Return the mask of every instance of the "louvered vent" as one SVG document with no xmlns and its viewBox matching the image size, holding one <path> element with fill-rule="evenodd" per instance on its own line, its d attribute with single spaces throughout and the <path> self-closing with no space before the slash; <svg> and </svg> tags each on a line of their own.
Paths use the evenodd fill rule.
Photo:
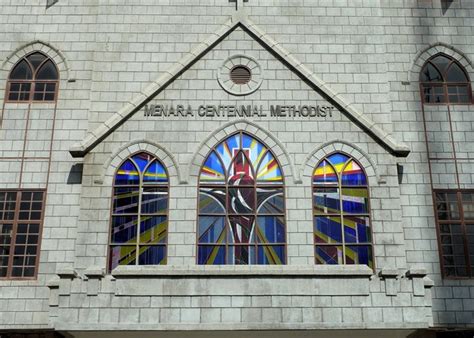
<svg viewBox="0 0 474 338">
<path fill-rule="evenodd" d="M 249 83 L 252 75 L 250 69 L 245 66 L 241 65 L 240 65 L 233 67 L 230 72 L 230 78 L 235 84 L 242 85 Z"/>
</svg>

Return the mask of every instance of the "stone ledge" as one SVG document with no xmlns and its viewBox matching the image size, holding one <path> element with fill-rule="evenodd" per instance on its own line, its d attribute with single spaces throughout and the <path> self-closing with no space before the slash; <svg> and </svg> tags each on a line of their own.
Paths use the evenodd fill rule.
<svg viewBox="0 0 474 338">
<path fill-rule="evenodd" d="M 330 266 L 326 265 L 316 266 L 280 266 L 276 267 L 264 266 L 197 266 L 120 266 L 111 272 L 112 276 L 119 278 L 153 277 L 162 276 L 185 277 L 206 276 L 225 277 L 229 276 L 252 277 L 268 276 L 279 277 L 304 276 L 325 276 L 346 278 L 351 277 L 371 277 L 375 271 L 364 265 L 343 266 L 339 265 Z"/>
<path fill-rule="evenodd" d="M 351 329 L 406 329 L 410 330 L 424 328 L 429 328 L 428 322 L 399 323 L 371 322 L 372 323 L 354 322 L 350 323 L 338 322 L 331 323 L 323 322 L 315 322 L 313 323 L 236 323 L 218 323 L 214 324 L 200 323 L 191 324 L 179 323 L 153 324 L 121 324 L 118 328 L 117 324 L 86 324 L 56 323 L 55 330 L 80 331 L 180 331 L 222 331 L 229 330 L 236 331 L 259 330 L 265 331 L 280 330 L 328 330 Z"/>
</svg>

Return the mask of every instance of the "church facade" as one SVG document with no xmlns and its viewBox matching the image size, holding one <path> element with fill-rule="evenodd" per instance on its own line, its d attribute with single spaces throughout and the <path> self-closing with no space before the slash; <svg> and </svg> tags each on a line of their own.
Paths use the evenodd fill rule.
<svg viewBox="0 0 474 338">
<path fill-rule="evenodd" d="M 156 1 L 142 0 L 34 0 L 26 2 L 7 0 L 0 12 L 0 109 L 0 337 L 223 337 L 383 337 L 470 337 L 474 328 L 474 107 L 471 79 L 474 75 L 474 6 L 470 0 L 234 0 Z"/>
</svg>

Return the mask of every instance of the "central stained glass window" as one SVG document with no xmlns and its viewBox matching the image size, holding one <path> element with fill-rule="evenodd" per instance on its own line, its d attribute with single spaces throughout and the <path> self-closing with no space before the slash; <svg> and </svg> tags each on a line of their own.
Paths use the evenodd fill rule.
<svg viewBox="0 0 474 338">
<path fill-rule="evenodd" d="M 334 153 L 321 161 L 314 171 L 313 178 L 313 204 L 315 252 L 316 264 L 364 264 L 374 268 L 370 223 L 369 195 L 366 175 L 361 167 L 354 159 L 343 153 Z"/>
<path fill-rule="evenodd" d="M 198 216 L 198 264 L 218 265 L 223 264 L 286 264 L 286 236 L 284 182 L 280 166 L 272 152 L 257 139 L 243 132 L 239 132 L 229 137 L 212 149 L 205 160 L 200 173 Z"/>
<path fill-rule="evenodd" d="M 159 160 L 147 153 L 143 152 L 133 155 L 122 163 L 116 173 L 114 183 L 114 193 L 112 206 L 109 263 L 109 269 L 112 270 L 119 265 L 151 265 L 166 264 L 167 253 L 166 249 L 167 241 L 168 215 L 168 176 L 165 168 Z"/>
</svg>

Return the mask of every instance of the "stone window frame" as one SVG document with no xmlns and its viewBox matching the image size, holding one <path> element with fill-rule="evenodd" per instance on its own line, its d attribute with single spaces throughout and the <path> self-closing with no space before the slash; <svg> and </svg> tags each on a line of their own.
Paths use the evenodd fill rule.
<svg viewBox="0 0 474 338">
<path fill-rule="evenodd" d="M 9 103 L 55 103 L 58 98 L 60 78 L 60 70 L 54 59 L 42 50 L 34 50 L 19 58 L 11 68 L 7 80 L 4 102 Z M 16 68 L 24 61 L 26 62 L 32 74 L 30 79 L 12 79 L 11 75 Z M 53 79 L 37 79 L 38 73 L 44 65 L 49 62 L 51 62 L 55 69 L 56 73 L 56 77 Z M 27 59 L 34 54 L 39 54 L 46 58 L 41 63 L 41 64 L 36 67 Z M 20 89 L 18 92 L 18 99 L 11 99 L 12 89 L 12 85 L 19 85 Z M 41 92 L 37 92 L 37 86 L 44 85 L 43 94 L 41 99 L 35 99 L 35 94 L 39 93 Z M 54 85 L 54 90 L 46 91 L 46 85 Z M 21 93 L 28 93 L 28 99 L 21 99 Z M 46 93 L 53 94 L 53 99 L 46 99 Z M 25 91 L 20 90 L 24 85 L 29 86 L 29 90 Z"/>
<path fill-rule="evenodd" d="M 148 150 L 140 150 L 133 152 L 123 159 L 121 161 L 115 168 L 113 177 L 110 212 L 109 219 L 109 228 L 107 246 L 107 271 L 112 272 L 116 267 L 112 268 L 111 263 L 111 249 L 115 246 L 127 246 L 123 243 L 112 243 L 113 217 L 121 215 L 114 215 L 114 192 L 117 187 L 132 187 L 132 185 L 116 185 L 116 176 L 121 166 L 130 159 L 134 163 L 132 159 L 133 156 L 143 153 L 148 155 L 152 158 L 146 166 L 145 171 L 155 160 L 164 168 L 167 179 L 166 183 L 143 184 L 143 176 L 141 173 L 139 179 L 140 181 L 138 186 L 139 196 L 137 212 L 137 232 L 136 247 L 145 246 L 146 244 L 140 242 L 140 229 L 142 212 L 141 211 L 143 191 L 143 187 L 158 187 L 166 190 L 167 194 L 166 205 L 166 211 L 158 215 L 166 217 L 166 241 L 162 244 L 157 244 L 154 246 L 162 246 L 165 248 L 164 255 L 164 262 L 161 264 L 167 264 L 168 260 L 168 253 L 169 247 L 168 243 L 169 235 L 169 219 L 170 185 L 170 178 L 169 169 L 162 159 L 156 154 Z M 132 266 L 140 266 L 138 257 L 135 257 L 135 264 Z"/>
<path fill-rule="evenodd" d="M 474 217 L 470 218 L 466 218 L 466 212 L 463 203 L 463 194 L 469 194 L 471 197 L 471 208 L 474 208 L 474 189 L 433 189 L 433 195 L 434 207 L 440 263 L 442 277 L 445 279 L 474 279 L 474 250 L 470 251 L 469 246 L 474 247 Z M 464 265 L 461 264 L 460 268 L 466 267 L 466 275 L 457 275 L 455 270 L 459 268 L 455 261 L 455 256 L 463 257 Z M 455 255 L 455 251 L 458 247 L 452 241 L 454 236 L 461 238 L 464 254 L 462 255 Z M 446 199 L 442 200 L 438 199 L 442 195 L 454 195 L 455 199 L 450 200 Z M 460 233 L 453 233 L 453 226 L 459 225 Z M 448 256 L 452 256 L 453 264 L 447 264 L 448 260 Z M 455 273 L 454 275 L 447 272 L 449 268 L 454 269 Z M 451 246 L 452 253 L 447 255 L 448 246 Z M 471 226 L 473 232 L 469 233 L 467 226 Z M 457 210 L 447 208 L 457 206 Z M 469 235 L 473 239 L 469 243 Z M 447 209 L 441 209 L 444 204 Z M 441 217 L 442 212 L 447 215 Z M 459 216 L 457 217 L 452 217 L 453 214 Z"/>
<path fill-rule="evenodd" d="M 43 227 L 45 210 L 46 194 L 46 189 L 7 189 L 0 190 L 0 194 L 4 194 L 3 198 L 0 202 L 0 248 L 4 250 L 0 250 L 0 269 L 6 269 L 4 277 L 2 271 L 0 274 L 0 280 L 36 280 L 38 273 Z M 22 271 L 21 276 L 13 273 L 15 268 L 20 268 Z M 10 230 L 7 237 L 5 231 L 6 225 L 10 225 Z M 24 259 L 22 264 L 15 264 L 15 259 L 20 259 Z M 35 224 L 38 227 L 36 232 L 31 233 L 30 231 Z M 31 194 L 30 199 L 23 199 L 24 194 Z M 41 199 L 35 199 L 34 194 L 41 194 Z M 33 208 L 33 203 L 40 204 L 40 208 Z M 34 259 L 34 264 L 27 263 L 27 259 Z M 3 255 L 7 246 L 9 248 L 8 255 Z M 32 272 L 25 276 L 26 269 L 31 269 Z M 7 195 L 14 195 L 14 199 L 8 200 Z M 39 214 L 37 217 L 32 218 L 32 212 Z M 26 232 L 20 232 L 21 227 L 26 228 Z M 8 258 L 6 267 L 2 260 Z M 22 253 L 17 249 L 23 247 Z M 36 237 L 36 243 L 33 238 Z M 28 242 L 33 239 L 32 243 Z M 28 252 L 31 250 L 35 252 Z"/>
<path fill-rule="evenodd" d="M 242 149 L 242 142 L 243 135 L 247 135 L 261 143 L 266 149 L 266 151 L 272 155 L 281 171 L 282 183 L 271 185 L 259 182 L 255 179 L 253 186 L 256 190 L 259 187 L 272 187 L 281 188 L 283 193 L 283 213 L 277 215 L 284 219 L 284 230 L 285 242 L 271 243 L 270 246 L 283 246 L 285 251 L 283 256 L 284 262 L 276 265 L 288 265 L 288 227 L 286 201 L 286 188 L 284 171 L 280 162 L 274 151 L 266 143 L 253 133 L 243 129 L 239 129 L 226 135 L 217 142 L 210 149 L 204 157 L 199 171 L 200 173 L 210 155 L 214 152 L 217 147 L 235 135 L 240 135 L 240 148 Z M 199 220 L 202 214 L 199 207 L 200 197 L 200 191 L 202 187 L 209 188 L 209 187 L 224 188 L 226 192 L 226 208 L 224 216 L 224 228 L 229 232 L 229 217 L 235 217 L 240 214 L 235 214 L 229 213 L 227 202 L 230 185 L 227 180 L 228 168 L 223 168 L 226 170 L 225 175 L 225 184 L 218 184 L 202 183 L 198 174 L 197 190 L 196 245 L 196 264 L 199 265 L 199 250 L 200 246 L 217 246 L 216 244 L 210 243 L 200 243 L 199 238 Z M 257 227 L 257 219 L 259 214 L 257 208 L 257 199 L 255 196 L 255 210 L 252 214 L 255 220 L 254 227 Z M 254 243 L 249 243 L 249 246 L 254 246 L 257 251 L 259 246 L 266 246 L 255 241 Z M 253 264 L 249 263 L 245 266 L 268 266 L 271 264 Z M 226 261 L 227 259 L 227 251 L 229 244 L 227 238 L 224 245 L 226 252 Z M 235 264 L 226 263 L 213 265 L 228 266 L 235 266 L 239 264 Z M 236 159 L 231 158 L 231 164 Z M 258 170 L 258 167 L 253 170 Z"/>
<path fill-rule="evenodd" d="M 311 176 L 311 189 L 313 224 L 313 252 L 316 265 L 328 265 L 321 263 L 318 264 L 316 256 L 316 249 L 318 245 L 323 246 L 342 246 L 344 263 L 334 265 L 344 265 L 342 266 L 353 265 L 346 263 L 346 247 L 351 245 L 356 246 L 365 246 L 369 247 L 373 265 L 368 267 L 374 271 L 375 271 L 376 267 L 374 247 L 374 237 L 372 224 L 370 188 L 369 178 L 366 169 L 356 157 L 342 150 L 336 150 L 327 153 L 321 158 L 313 168 L 314 173 L 322 162 L 327 160 L 330 156 L 337 154 L 341 154 L 348 157 L 348 159 L 343 166 L 346 167 L 353 160 L 361 169 L 365 177 L 366 184 L 361 186 L 347 185 L 342 184 L 342 171 L 338 176 L 338 182 L 335 184 L 316 184 Z M 317 217 L 332 216 L 341 218 L 341 227 L 343 227 L 343 223 L 344 216 L 348 216 L 344 212 L 341 205 L 339 212 L 333 213 L 315 212 L 315 201 L 314 194 L 317 189 L 324 189 L 326 188 L 335 188 L 339 189 L 339 201 L 342 206 L 342 189 L 347 188 L 351 188 L 366 189 L 367 193 L 367 213 L 358 213 L 353 215 L 358 216 L 362 216 L 367 218 L 368 222 L 370 241 L 363 243 L 353 243 L 347 244 L 345 241 L 345 233 L 343 228 L 342 228 L 341 233 L 342 239 L 341 243 L 335 243 L 321 244 L 316 242 L 315 231 L 315 221 Z M 331 167 L 335 170 L 333 164 L 328 161 Z"/>
<path fill-rule="evenodd" d="M 447 105 L 451 104 L 462 105 L 470 105 L 473 101 L 471 81 L 468 72 L 464 66 L 453 56 L 448 55 L 442 52 L 438 52 L 427 59 L 419 72 L 419 82 L 421 99 L 423 104 L 428 105 Z M 442 78 L 442 81 L 431 81 L 427 82 L 422 80 L 423 72 L 429 66 L 433 66 Z M 448 81 L 447 78 L 453 65 L 458 66 L 466 78 L 466 82 L 456 82 Z M 440 102 L 432 102 L 426 99 L 425 89 L 443 88 L 441 94 L 444 98 L 444 100 Z M 461 87 L 465 87 L 467 92 L 467 101 L 459 101 L 461 95 L 458 93 L 454 94 L 448 92 L 450 88 L 458 88 Z M 443 57 L 450 61 L 443 72 L 436 64 L 432 62 L 435 58 Z M 451 103 L 450 96 L 456 96 L 458 100 Z"/>
</svg>

